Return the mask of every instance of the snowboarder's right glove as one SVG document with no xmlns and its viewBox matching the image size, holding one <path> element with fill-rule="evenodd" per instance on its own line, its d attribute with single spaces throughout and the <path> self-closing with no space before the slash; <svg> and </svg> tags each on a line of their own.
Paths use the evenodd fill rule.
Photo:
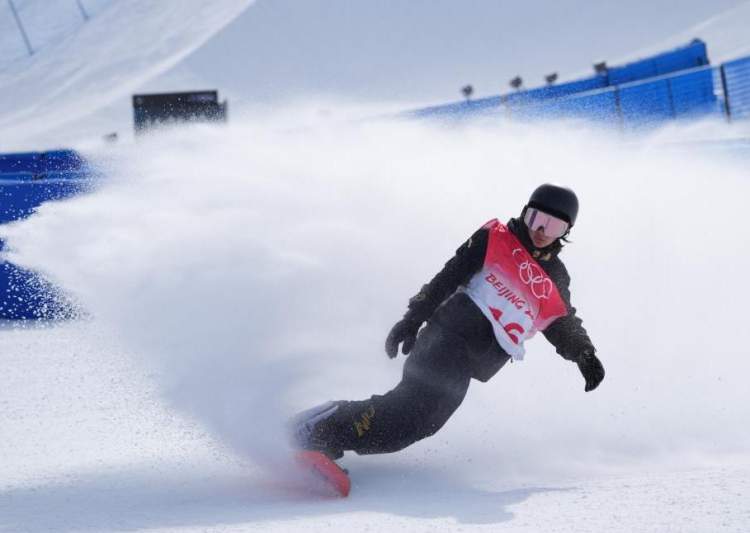
<svg viewBox="0 0 750 533">
<path fill-rule="evenodd" d="M 586 379 L 585 392 L 593 391 L 601 382 L 606 374 L 602 364 L 593 352 L 589 351 L 584 351 L 581 355 L 577 363 L 582 375 Z"/>
<path fill-rule="evenodd" d="M 391 358 L 395 358 L 398 354 L 398 348 L 400 343 L 402 343 L 402 351 L 405 355 L 409 353 L 414 346 L 421 323 L 410 319 L 404 318 L 394 325 L 386 339 L 385 348 L 387 355 Z"/>
</svg>

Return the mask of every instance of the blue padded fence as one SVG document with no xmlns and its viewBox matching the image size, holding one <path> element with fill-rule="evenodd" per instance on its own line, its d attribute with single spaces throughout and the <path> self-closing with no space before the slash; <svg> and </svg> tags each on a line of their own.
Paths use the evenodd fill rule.
<svg viewBox="0 0 750 533">
<path fill-rule="evenodd" d="M 714 82 L 715 68 L 703 67 L 674 75 L 615 87 L 619 94 L 621 125 L 631 127 L 662 122 L 673 119 L 693 118 L 720 111 L 721 107 L 714 91 Z"/>
<path fill-rule="evenodd" d="M 7 223 L 27 217 L 44 202 L 64 199 L 80 193 L 88 187 L 90 170 L 82 157 L 72 150 L 8 154 L 0 154 L 0 223 Z M 69 307 L 50 284 L 35 274 L 5 261 L 0 261 L 0 319 L 24 319 L 63 316 Z M 0 251 L 5 246 L 0 239 Z"/>
<path fill-rule="evenodd" d="M 605 76 L 594 77 L 553 85 L 546 86 L 508 94 L 501 97 L 502 103 L 509 106 L 518 105 L 526 105 L 545 100 L 564 97 L 569 95 L 602 88 L 607 86 L 607 80 Z"/>
<path fill-rule="evenodd" d="M 681 74 L 675 75 L 666 79 L 668 87 L 673 118 L 690 118 L 712 113 L 720 113 L 722 109 L 721 102 L 717 95 L 716 88 L 717 69 L 711 68 L 701 68 Z"/>
<path fill-rule="evenodd" d="M 411 112 L 407 116 L 421 118 L 457 118 L 491 114 L 518 117 L 538 117 L 543 111 L 553 117 L 568 116 L 603 119 L 612 117 L 612 96 L 603 96 L 591 92 L 708 65 L 709 61 L 705 43 L 699 40 L 695 40 L 686 46 L 641 60 L 620 66 L 611 67 L 601 74 L 568 82 L 540 87 L 472 101 L 458 102 L 421 109 Z M 579 102 L 570 102 L 568 98 L 579 94 L 583 99 Z M 651 92 L 663 92 L 663 87 L 650 87 Z M 607 108 L 597 109 L 597 102 L 606 102 Z M 547 104 L 552 101 L 556 103 L 551 106 Z M 652 112 L 651 117 L 659 115 Z"/>
<path fill-rule="evenodd" d="M 722 116 L 736 120 L 750 117 L 750 57 L 726 63 L 717 68 L 710 66 L 705 42 L 695 40 L 687 46 L 622 66 L 611 67 L 599 75 L 556 85 L 551 85 L 478 100 L 430 107 L 409 113 L 409 117 L 462 119 L 485 115 L 525 120 L 564 118 L 592 120 L 630 130 L 660 124 L 667 120 Z"/>
<path fill-rule="evenodd" d="M 434 118 L 472 116 L 476 116 L 498 110 L 502 104 L 502 96 L 491 97 L 468 101 L 442 105 L 420 109 L 415 111 L 409 112 L 406 116 L 417 118 Z"/>
<path fill-rule="evenodd" d="M 47 172 L 60 172 L 79 171 L 83 169 L 85 165 L 84 161 L 78 153 L 72 150 L 57 150 L 55 151 L 6 154 L 0 154 L 0 174 L 7 173 L 21 173 L 26 172 L 37 175 L 41 175 Z"/>
<path fill-rule="evenodd" d="M 722 81 L 726 95 L 726 110 L 729 117 L 733 120 L 750 118 L 750 56 L 723 64 L 721 68 Z"/>
<path fill-rule="evenodd" d="M 627 128 L 634 128 L 671 119 L 696 117 L 721 110 L 721 105 L 714 91 L 715 81 L 715 70 L 710 67 L 704 67 L 677 74 L 571 95 L 567 97 L 542 101 L 521 106 L 509 107 L 504 115 L 523 120 L 534 119 L 575 118 L 614 124 Z"/>
<path fill-rule="evenodd" d="M 699 40 L 695 40 L 689 45 L 667 52 L 628 64 L 609 68 L 606 75 L 609 81 L 608 85 L 619 85 L 680 71 L 708 65 L 709 61 L 706 44 Z"/>
<path fill-rule="evenodd" d="M 553 99 L 565 97 L 574 94 L 601 88 L 606 86 L 606 77 L 598 76 L 575 81 L 497 96 L 430 107 L 410 112 L 408 116 L 418 118 L 431 118 L 471 116 L 486 114 L 498 113 L 503 109 L 516 109 Z M 508 114 L 514 114 L 511 110 Z M 526 114 L 522 110 L 520 114 Z"/>
</svg>

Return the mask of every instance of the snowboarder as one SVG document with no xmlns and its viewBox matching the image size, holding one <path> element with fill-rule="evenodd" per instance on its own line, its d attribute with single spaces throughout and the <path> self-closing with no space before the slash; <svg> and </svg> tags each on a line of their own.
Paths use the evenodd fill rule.
<svg viewBox="0 0 750 533">
<path fill-rule="evenodd" d="M 399 345 L 406 358 L 401 382 L 389 392 L 365 400 L 329 402 L 299 414 L 292 423 L 294 446 L 321 452 L 333 459 L 340 458 L 346 450 L 366 454 L 395 452 L 437 432 L 462 403 L 472 378 L 486 383 L 509 360 L 521 360 L 524 355 L 523 342 L 539 330 L 564 358 L 577 364 L 585 380 L 585 391 L 593 391 L 604 378 L 604 368 L 595 354 L 596 350 L 570 302 L 569 274 L 558 256 L 577 217 L 579 200 L 571 189 L 552 184 L 543 184 L 534 191 L 519 218 L 511 219 L 506 226 L 496 219 L 487 223 L 462 244 L 440 272 L 411 299 L 405 316 L 394 325 L 386 339 L 385 350 L 390 358 L 397 356 Z"/>
</svg>

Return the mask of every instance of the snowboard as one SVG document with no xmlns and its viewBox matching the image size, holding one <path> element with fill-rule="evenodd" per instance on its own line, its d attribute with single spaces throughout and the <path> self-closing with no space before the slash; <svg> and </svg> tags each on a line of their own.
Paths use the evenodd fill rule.
<svg viewBox="0 0 750 533">
<path fill-rule="evenodd" d="M 324 454 L 316 451 L 303 450 L 296 453 L 295 458 L 297 465 L 305 472 L 310 475 L 310 479 L 313 485 L 311 489 L 324 494 L 343 498 L 349 495 L 351 484 L 350 479 L 346 471 Z"/>
</svg>

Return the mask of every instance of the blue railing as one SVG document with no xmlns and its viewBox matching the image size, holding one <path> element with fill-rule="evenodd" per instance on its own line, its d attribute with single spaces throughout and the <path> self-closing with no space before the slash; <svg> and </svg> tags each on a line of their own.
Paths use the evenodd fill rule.
<svg viewBox="0 0 750 533">
<path fill-rule="evenodd" d="M 734 120 L 750 117 L 750 58 L 739 59 L 714 68 L 709 65 L 706 47 L 702 41 L 696 39 L 688 46 L 622 66 L 612 67 L 597 76 L 557 85 L 552 85 L 479 100 L 430 107 L 411 112 L 407 116 L 421 118 L 466 118 L 480 116 L 500 117 L 528 120 L 555 118 L 575 118 L 602 122 L 626 129 L 638 128 L 676 119 L 689 119 L 722 114 Z"/>
</svg>

